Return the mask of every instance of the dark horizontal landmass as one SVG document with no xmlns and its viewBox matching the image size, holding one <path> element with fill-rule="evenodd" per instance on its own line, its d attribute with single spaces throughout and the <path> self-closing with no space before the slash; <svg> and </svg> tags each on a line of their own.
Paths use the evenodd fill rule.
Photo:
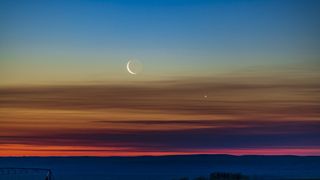
<svg viewBox="0 0 320 180">
<path fill-rule="evenodd" d="M 181 177 L 187 177 L 191 179 L 201 176 L 206 176 L 213 172 L 224 172 L 239 173 L 254 177 L 269 179 L 288 179 L 292 178 L 299 179 L 313 179 L 320 178 L 320 156 L 257 156 L 253 155 L 247 156 L 217 155 L 176 155 L 172 156 L 150 156 L 128 157 L 0 157 L 0 168 L 7 167 L 40 168 L 47 168 L 51 169 L 56 180 L 90 180 L 95 179 L 104 180 L 115 179 L 120 180 L 133 179 L 142 180 L 146 179 L 159 180 L 166 180 L 177 179 Z M 4 176 L 0 177 L 1 180 L 5 177 Z"/>
</svg>

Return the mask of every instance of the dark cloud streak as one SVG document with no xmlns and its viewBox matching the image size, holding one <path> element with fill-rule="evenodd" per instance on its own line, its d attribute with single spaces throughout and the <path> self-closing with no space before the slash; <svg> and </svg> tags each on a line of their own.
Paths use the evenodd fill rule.
<svg viewBox="0 0 320 180">
<path fill-rule="evenodd" d="M 168 151 L 180 148 L 189 149 L 200 148 L 245 148 L 282 147 L 315 147 L 320 146 L 320 122 L 316 121 L 276 122 L 267 122 L 269 121 L 255 122 L 248 121 L 239 123 L 235 122 L 230 123 L 216 122 L 213 124 L 219 124 L 224 126 L 212 127 L 175 130 L 129 130 L 121 129 L 110 131 L 102 129 L 97 129 L 67 130 L 63 132 L 44 132 L 15 136 L 0 136 L 0 144 L 14 144 L 18 143 L 22 144 L 39 145 L 52 145 L 67 146 L 72 145 L 77 146 L 102 147 L 141 148 L 155 151 L 160 149 Z M 146 123 L 143 121 L 136 121 L 128 123 Z M 201 120 L 198 124 L 209 124 Z M 189 124 L 189 121 L 184 122 Z M 239 126 L 240 123 L 244 126 Z"/>
</svg>

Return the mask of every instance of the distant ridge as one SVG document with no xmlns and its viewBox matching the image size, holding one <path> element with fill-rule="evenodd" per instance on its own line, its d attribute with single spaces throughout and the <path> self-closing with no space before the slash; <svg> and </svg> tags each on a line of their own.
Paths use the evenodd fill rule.
<svg viewBox="0 0 320 180">
<path fill-rule="evenodd" d="M 80 178 L 83 180 L 100 179 L 112 179 L 125 180 L 129 179 L 138 180 L 144 179 L 163 180 L 170 180 L 174 178 L 187 177 L 193 178 L 204 175 L 208 175 L 213 172 L 224 172 L 239 173 L 250 176 L 261 177 L 274 177 L 282 179 L 294 178 L 297 179 L 315 179 L 320 177 L 320 156 L 268 155 L 245 155 L 239 156 L 223 154 L 197 154 L 195 155 L 177 155 L 155 156 L 132 156 L 92 157 L 88 156 L 66 157 L 0 157 L 0 167 L 6 167 L 47 168 L 52 170 L 56 180 L 76 180 Z"/>
</svg>

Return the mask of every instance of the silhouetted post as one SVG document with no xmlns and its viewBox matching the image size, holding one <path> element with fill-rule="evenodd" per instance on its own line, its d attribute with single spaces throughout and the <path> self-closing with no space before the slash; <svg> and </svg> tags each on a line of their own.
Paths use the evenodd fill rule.
<svg viewBox="0 0 320 180">
<path fill-rule="evenodd" d="M 51 170 L 48 170 L 48 172 L 46 176 L 45 180 L 52 180 L 52 174 Z"/>
</svg>

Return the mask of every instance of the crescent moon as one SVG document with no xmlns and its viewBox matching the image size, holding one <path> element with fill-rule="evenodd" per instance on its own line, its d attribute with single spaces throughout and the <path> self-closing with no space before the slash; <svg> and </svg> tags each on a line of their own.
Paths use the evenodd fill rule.
<svg viewBox="0 0 320 180">
<path fill-rule="evenodd" d="M 129 60 L 126 66 L 127 70 L 130 74 L 136 75 L 137 74 L 133 72 L 130 68 L 130 64 L 131 60 Z"/>
</svg>

